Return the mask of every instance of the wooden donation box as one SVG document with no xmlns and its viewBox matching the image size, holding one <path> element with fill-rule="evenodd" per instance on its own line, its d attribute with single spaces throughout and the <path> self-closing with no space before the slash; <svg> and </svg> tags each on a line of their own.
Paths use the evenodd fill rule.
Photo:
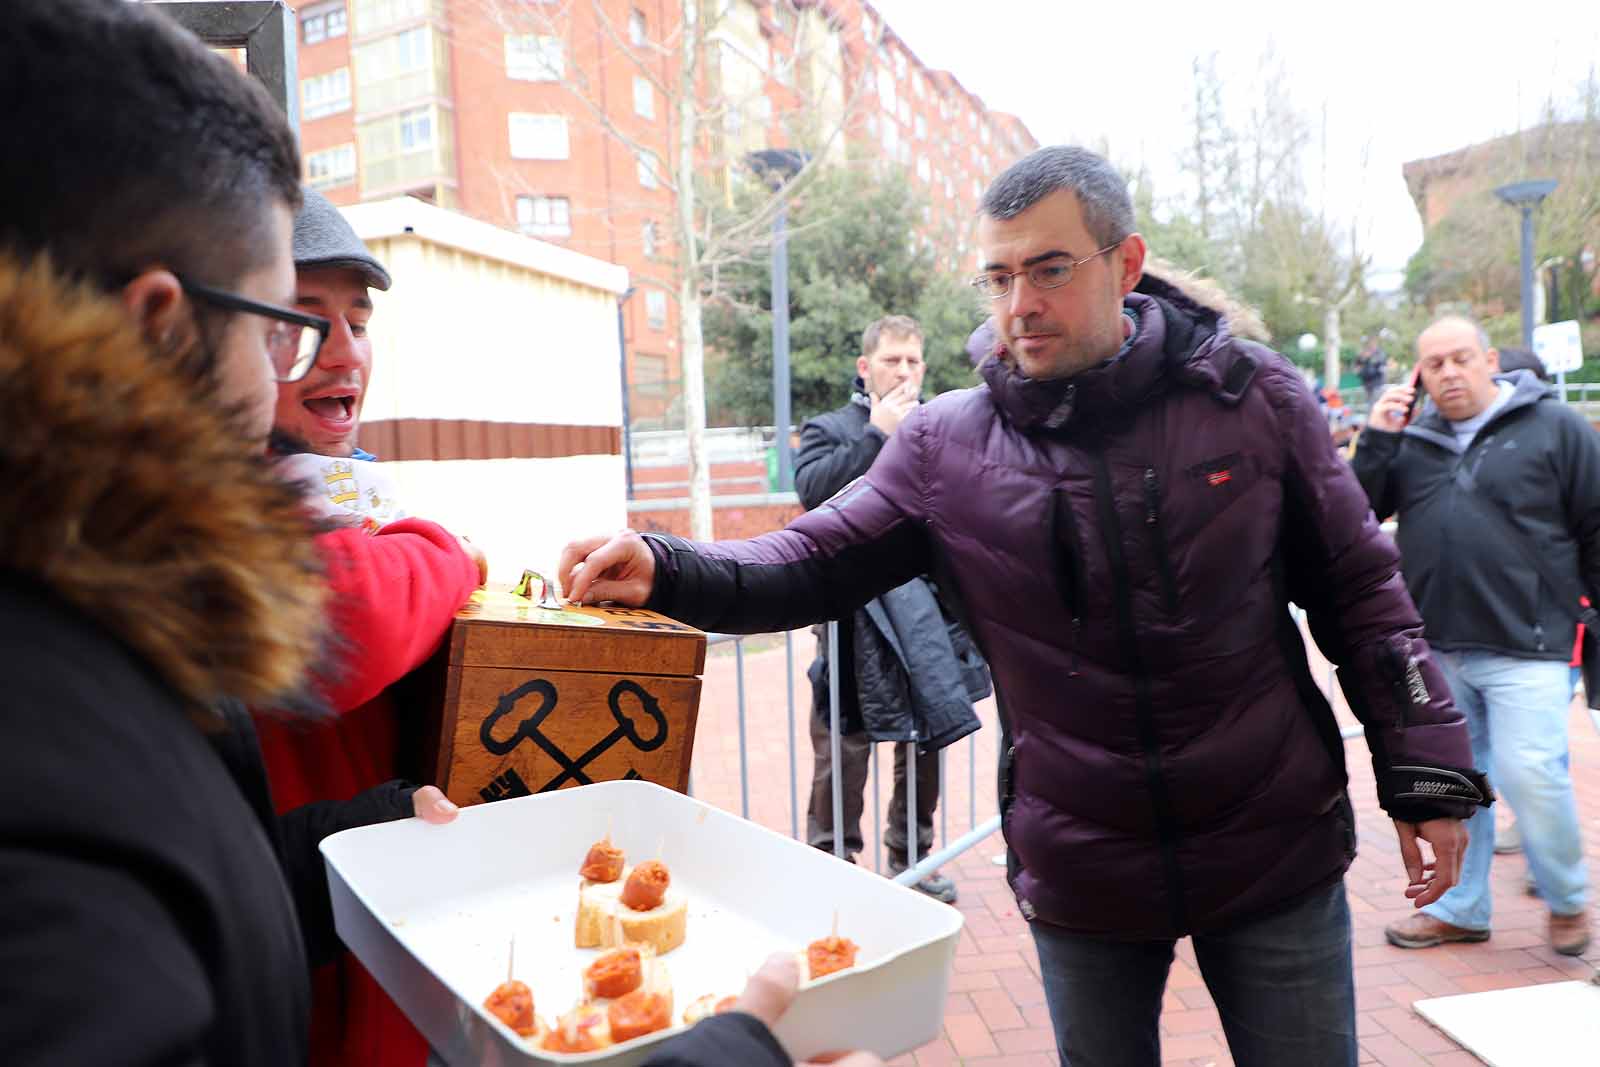
<svg viewBox="0 0 1600 1067">
<path fill-rule="evenodd" d="M 481 589 L 458 615 L 443 650 L 443 713 L 439 716 L 435 781 L 454 802 L 465 805 L 601 781 L 640 778 L 681 791 L 687 790 L 706 648 L 704 633 L 650 611 L 616 607 L 541 607 L 536 601 L 511 593 Z"/>
</svg>

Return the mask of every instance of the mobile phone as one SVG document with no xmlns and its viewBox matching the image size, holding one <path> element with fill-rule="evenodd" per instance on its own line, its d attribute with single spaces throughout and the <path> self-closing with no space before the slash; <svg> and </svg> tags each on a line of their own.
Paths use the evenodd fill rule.
<svg viewBox="0 0 1600 1067">
<path fill-rule="evenodd" d="M 1413 368 L 1408 383 L 1413 392 L 1413 398 L 1402 422 L 1402 426 L 1409 425 L 1419 408 L 1424 395 L 1420 383 L 1420 363 Z"/>
</svg>

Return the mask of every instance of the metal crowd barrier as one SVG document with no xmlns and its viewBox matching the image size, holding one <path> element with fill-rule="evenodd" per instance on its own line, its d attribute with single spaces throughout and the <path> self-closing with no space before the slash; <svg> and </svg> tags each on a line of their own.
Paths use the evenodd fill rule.
<svg viewBox="0 0 1600 1067">
<path fill-rule="evenodd" d="M 976 732 L 965 739 L 968 767 L 968 831 L 953 841 L 949 841 L 948 804 L 940 802 L 937 840 L 938 846 L 893 879 L 902 884 L 913 884 L 996 833 L 1001 823 L 997 815 L 979 824 L 977 817 L 977 748 Z M 749 819 L 750 810 L 744 648 L 747 635 L 708 633 L 708 647 L 733 643 L 735 656 L 741 816 Z M 845 857 L 843 777 L 836 771 L 842 763 L 838 680 L 836 672 L 830 671 L 829 693 L 830 701 L 829 745 L 832 768 L 833 848 L 835 856 Z M 790 834 L 801 840 L 799 776 L 795 741 L 794 644 L 792 631 L 784 633 L 788 751 Z M 873 745 L 870 758 L 870 790 L 872 798 L 874 870 L 883 871 L 878 744 Z M 912 753 L 907 758 L 907 826 L 908 860 L 919 851 L 916 819 L 917 761 Z M 829 663 L 838 663 L 838 636 L 836 623 L 825 626 Z M 945 797 L 947 749 L 940 752 L 939 769 L 941 799 Z M 693 777 L 691 772 L 689 791 L 693 794 Z"/>
</svg>

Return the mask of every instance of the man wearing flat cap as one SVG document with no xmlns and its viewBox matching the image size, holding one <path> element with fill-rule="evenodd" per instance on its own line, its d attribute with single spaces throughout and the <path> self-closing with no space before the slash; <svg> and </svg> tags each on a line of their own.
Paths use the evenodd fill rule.
<svg viewBox="0 0 1600 1067">
<path fill-rule="evenodd" d="M 294 223 L 293 250 L 297 275 L 297 309 L 329 319 L 333 326 L 313 371 L 303 379 L 280 387 L 275 428 L 300 440 L 309 451 L 322 455 L 372 459 L 355 446 L 360 413 L 372 368 L 372 351 L 366 328 L 374 310 L 368 289 L 387 291 L 392 284 L 389 274 L 362 242 L 336 207 L 320 194 L 306 188 L 304 206 Z"/>
<path fill-rule="evenodd" d="M 320 691 L 334 718 L 310 728 L 292 727 L 270 714 L 256 720 L 276 807 L 282 810 L 317 801 L 340 800 L 391 778 L 422 778 L 419 738 L 407 730 L 389 688 L 428 659 L 481 579 L 482 554 L 442 527 L 395 509 L 382 514 L 331 507 L 326 493 L 329 464 L 368 479 L 383 466 L 356 445 L 360 412 L 374 362 L 367 326 L 374 312 L 369 290 L 388 291 L 392 279 L 333 204 L 308 187 L 293 229 L 297 309 L 328 319 L 331 328 L 312 370 L 300 381 L 279 385 L 273 437 L 297 477 L 313 472 L 307 504 L 337 526 L 317 539 L 332 594 L 329 603 L 338 645 Z M 310 1063 L 314 1065 L 375 1064 L 421 1067 L 427 1056 L 427 1044 L 354 957 L 347 953 L 314 974 Z"/>
</svg>

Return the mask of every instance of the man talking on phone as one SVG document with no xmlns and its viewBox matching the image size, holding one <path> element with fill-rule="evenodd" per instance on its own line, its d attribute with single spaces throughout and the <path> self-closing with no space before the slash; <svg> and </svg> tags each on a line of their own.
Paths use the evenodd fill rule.
<svg viewBox="0 0 1600 1067">
<path fill-rule="evenodd" d="M 979 727 L 970 702 L 988 694 L 987 672 L 964 630 L 949 620 L 926 580 L 916 578 L 839 621 L 840 768 L 831 760 L 829 664 L 820 626 L 818 655 L 808 673 L 813 685 L 813 713 L 809 720 L 815 767 L 808 817 L 808 841 L 817 848 L 833 851 L 836 833 L 844 833 L 843 853 L 851 859 L 864 848 L 861 825 L 870 754 L 874 740 L 909 741 L 895 747 L 893 791 L 884 836 L 891 876 L 898 875 L 932 847 L 934 813 L 940 796 L 938 749 Z M 796 494 L 810 511 L 867 471 L 906 416 L 918 406 L 925 368 L 921 327 L 909 316 L 892 315 L 875 320 L 864 330 L 850 402 L 803 425 L 795 472 Z M 914 887 L 946 903 L 955 903 L 958 891 L 949 879 L 934 871 Z M 842 774 L 843 828 L 835 828 L 831 776 Z M 908 849 L 907 810 L 913 795 L 917 841 Z M 907 760 L 915 758 L 915 789 L 907 787 Z"/>
<path fill-rule="evenodd" d="M 1412 384 L 1390 386 L 1378 399 L 1351 463 L 1378 518 L 1397 513 L 1403 574 L 1458 707 L 1468 719 L 1474 760 L 1516 814 L 1535 887 L 1549 908 L 1548 938 L 1554 952 L 1580 956 L 1590 943 L 1586 871 L 1575 797 L 1568 766 L 1569 661 L 1581 597 L 1600 591 L 1600 436 L 1529 369 L 1499 374 L 1498 354 L 1476 322 L 1448 315 L 1422 331 Z M 1494 853 L 1494 814 L 1482 807 L 1472 818 L 1460 881 L 1439 899 L 1386 929 L 1387 940 L 1403 949 L 1488 940 L 1491 926 L 1490 866 Z"/>
</svg>

